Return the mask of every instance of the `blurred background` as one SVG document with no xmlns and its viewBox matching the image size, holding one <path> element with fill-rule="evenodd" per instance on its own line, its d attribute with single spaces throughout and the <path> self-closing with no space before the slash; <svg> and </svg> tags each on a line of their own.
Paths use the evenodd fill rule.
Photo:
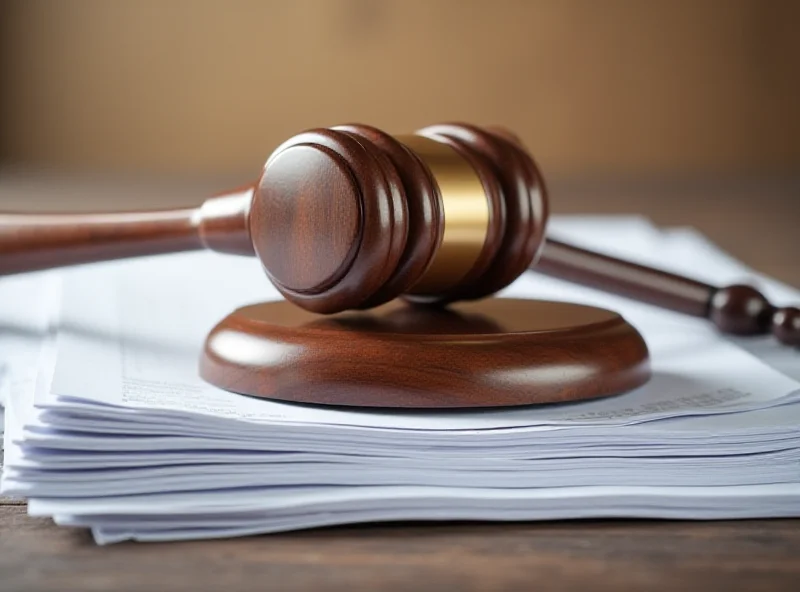
<svg viewBox="0 0 800 592">
<path fill-rule="evenodd" d="M 7 0 L 2 3 L 2 71 L 1 152 L 4 162 L 50 169 L 148 174 L 253 173 L 278 143 L 305 128 L 357 121 L 403 133 L 444 119 L 507 125 L 523 137 L 549 176 L 787 172 L 800 165 L 800 2 L 789 0 L 294 0 L 290 1 L 196 0 Z"/>
<path fill-rule="evenodd" d="M 0 198 L 5 206 L 79 208 L 197 203 L 207 192 L 254 177 L 275 145 L 305 128 L 361 121 L 401 134 L 435 122 L 459 120 L 480 124 L 504 124 L 518 133 L 537 158 L 550 184 L 554 211 L 640 211 L 664 221 L 686 223 L 719 215 L 724 200 L 749 200 L 755 192 L 766 204 L 779 202 L 795 225 L 800 216 L 797 176 L 800 168 L 800 2 L 791 0 L 171 0 L 0 0 Z"/>
</svg>

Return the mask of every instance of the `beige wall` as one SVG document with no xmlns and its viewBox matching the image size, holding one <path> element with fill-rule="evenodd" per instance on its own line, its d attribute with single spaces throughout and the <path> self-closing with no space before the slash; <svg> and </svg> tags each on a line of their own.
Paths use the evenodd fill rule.
<svg viewBox="0 0 800 592">
<path fill-rule="evenodd" d="M 568 175 L 664 173 L 751 172 L 800 169 L 800 2 L 772 0 L 636 1 L 317 0 L 243 1 L 177 0 L 0 0 L 1 44 L 0 147 L 4 160 L 52 168 L 165 173 L 255 171 L 277 142 L 305 128 L 358 120 L 401 132 L 443 119 L 506 124 L 521 134 L 549 174 Z"/>
</svg>

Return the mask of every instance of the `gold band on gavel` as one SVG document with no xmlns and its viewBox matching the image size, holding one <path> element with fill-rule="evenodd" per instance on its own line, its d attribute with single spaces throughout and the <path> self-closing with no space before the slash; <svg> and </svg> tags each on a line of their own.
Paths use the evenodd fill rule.
<svg viewBox="0 0 800 592">
<path fill-rule="evenodd" d="M 440 192 L 443 205 L 443 219 L 444 229 L 442 242 L 430 266 L 423 276 L 409 291 L 414 294 L 435 294 L 444 292 L 458 284 L 474 266 L 484 246 L 489 228 L 490 213 L 488 200 L 479 177 L 471 165 L 450 146 L 421 136 L 409 135 L 395 138 L 416 153 L 431 172 Z"/>
</svg>

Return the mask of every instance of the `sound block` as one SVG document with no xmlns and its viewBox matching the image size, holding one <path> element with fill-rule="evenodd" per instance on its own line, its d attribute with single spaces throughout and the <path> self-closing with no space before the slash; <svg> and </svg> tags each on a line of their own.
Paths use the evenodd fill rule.
<svg viewBox="0 0 800 592">
<path fill-rule="evenodd" d="M 576 401 L 617 394 L 642 385 L 649 379 L 649 354 L 643 338 L 620 315 L 604 309 L 562 302 L 493 298 L 436 308 L 395 301 L 376 309 L 323 316 L 310 313 L 286 302 L 263 303 L 239 308 L 219 323 L 208 336 L 200 364 L 201 377 L 218 387 L 246 395 L 286 401 L 327 405 L 400 408 L 486 408 Z"/>
</svg>

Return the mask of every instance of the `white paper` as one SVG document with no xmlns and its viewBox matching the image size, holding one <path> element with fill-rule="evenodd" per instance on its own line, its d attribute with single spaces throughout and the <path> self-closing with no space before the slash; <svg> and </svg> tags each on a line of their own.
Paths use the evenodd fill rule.
<svg viewBox="0 0 800 592">
<path fill-rule="evenodd" d="M 605 305 L 625 308 L 625 316 L 641 330 L 651 352 L 653 377 L 644 387 L 622 396 L 573 405 L 522 408 L 498 411 L 407 413 L 320 408 L 247 398 L 210 386 L 198 377 L 197 366 L 204 337 L 226 310 L 254 301 L 264 289 L 263 282 L 238 282 L 238 276 L 255 275 L 255 270 L 234 268 L 224 257 L 214 258 L 204 254 L 191 254 L 131 264 L 109 271 L 104 282 L 92 281 L 83 274 L 74 274 L 64 279 L 62 321 L 58 339 L 58 358 L 50 396 L 142 409 L 159 409 L 249 422 L 347 425 L 380 428 L 423 430 L 476 430 L 542 425 L 572 425 L 582 423 L 617 425 L 679 415 L 755 409 L 795 398 L 800 394 L 800 383 L 770 368 L 740 348 L 723 339 L 703 320 L 690 319 L 645 305 L 632 305 L 621 298 L 603 295 Z M 556 280 L 530 274 L 520 279 L 507 293 L 520 297 L 568 298 L 588 302 L 597 299 L 592 292 Z M 213 281 L 191 282 L 199 265 Z"/>
<path fill-rule="evenodd" d="M 60 274 L 64 282 L 59 315 L 45 297 L 34 308 L 29 356 L 12 364 L 13 371 L 39 372 L 9 391 L 3 492 L 30 497 L 29 512 L 54 518 L 58 524 L 91 527 L 97 542 L 174 540 L 242 535 L 363 521 L 468 519 L 523 520 L 593 517 L 641 517 L 711 519 L 800 515 L 800 406 L 794 349 L 771 347 L 765 339 L 741 340 L 719 336 L 706 322 L 528 272 L 503 295 L 571 300 L 617 309 L 642 332 L 652 353 L 654 377 L 647 386 L 619 397 L 579 404 L 485 412 L 386 412 L 344 411 L 249 399 L 210 387 L 196 377 L 196 364 L 203 338 L 216 321 L 237 306 L 278 296 L 252 260 L 204 254 L 189 254 L 89 267 Z M 684 229 L 660 231 L 641 218 L 589 218 L 556 220 L 552 233 L 581 245 L 648 264 L 669 261 L 668 268 L 718 284 L 755 278 L 775 301 L 797 302 L 798 292 L 744 268 L 694 232 Z"/>
</svg>

